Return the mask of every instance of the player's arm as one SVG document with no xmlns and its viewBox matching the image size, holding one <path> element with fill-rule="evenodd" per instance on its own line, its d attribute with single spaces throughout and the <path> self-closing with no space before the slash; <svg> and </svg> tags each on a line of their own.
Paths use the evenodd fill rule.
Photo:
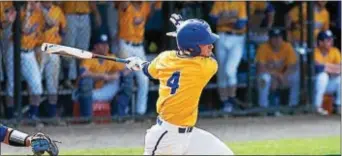
<svg viewBox="0 0 342 156">
<path fill-rule="evenodd" d="M 112 64 L 110 71 L 110 73 L 107 73 L 104 77 L 105 80 L 108 81 L 115 80 L 120 78 L 120 76 L 125 76 L 129 74 L 131 72 L 126 68 L 124 67 L 126 66 L 120 63 L 116 63 L 116 62 Z"/>
<path fill-rule="evenodd" d="M 330 74 L 340 74 L 341 72 L 341 63 L 339 64 L 335 64 L 327 63 L 323 66 L 325 66 L 325 71 Z"/>
<path fill-rule="evenodd" d="M 27 134 L 17 130 L 3 126 L 0 126 L 0 130 L 1 142 L 2 142 L 11 146 L 24 147 L 32 146 L 31 145 L 31 137 Z"/>
<path fill-rule="evenodd" d="M 22 32 L 27 35 L 31 34 L 31 33 L 35 32 L 38 27 L 38 25 L 36 25 L 30 24 L 30 17 L 33 16 L 34 7 L 32 3 L 27 3 L 26 8 L 22 8 L 22 10 L 25 10 L 22 13 L 23 18 L 22 16 L 23 23 Z"/>
<path fill-rule="evenodd" d="M 256 57 L 257 70 L 257 74 L 269 73 L 270 74 L 276 77 L 277 77 L 282 73 L 277 72 L 270 67 L 267 63 L 267 58 L 266 54 L 263 49 L 263 46 L 260 46 L 258 49 Z"/>
<path fill-rule="evenodd" d="M 89 77 L 95 80 L 103 80 L 105 76 L 105 75 L 106 74 L 102 73 L 91 72 L 90 69 L 92 65 L 92 61 L 90 60 L 83 60 L 81 63 L 80 72 L 80 76 L 81 78 L 88 77 Z"/>
<path fill-rule="evenodd" d="M 8 9 L 4 10 L 5 19 L 4 20 L 0 20 L 0 27 L 1 29 L 5 29 L 9 27 L 14 21 L 16 17 L 16 12 L 14 8 L 15 7 L 9 7 L 11 8 L 6 8 Z M 2 11 L 1 13 L 3 13 Z"/>
<path fill-rule="evenodd" d="M 67 25 L 67 21 L 65 16 L 64 13 L 61 8 L 57 6 L 58 7 L 58 11 L 60 14 L 59 19 L 58 17 L 59 21 L 60 33 L 60 35 L 64 36 L 65 35 L 67 31 L 66 27 Z"/>
<path fill-rule="evenodd" d="M 42 7 L 42 11 L 45 22 L 49 28 L 53 27 L 58 25 L 58 21 L 57 18 L 55 18 L 49 15 L 49 12 L 52 11 L 53 11 L 52 8 L 49 9 Z"/>
<path fill-rule="evenodd" d="M 144 74 L 150 78 L 151 79 L 156 79 L 158 78 L 158 74 L 157 65 L 161 62 L 160 59 L 162 54 L 160 54 L 154 59 L 150 62 L 148 62 L 143 60 L 138 57 L 131 57 L 126 59 L 130 62 L 126 64 L 126 66 L 127 68 L 133 71 L 137 71 L 142 70 Z"/>
<path fill-rule="evenodd" d="M 289 75 L 295 72 L 298 65 L 298 62 L 296 54 L 292 46 L 293 45 L 288 44 L 288 48 L 287 46 L 288 53 L 287 51 L 288 54 L 286 59 L 287 61 L 287 65 L 288 65 L 286 70 L 284 74 L 285 75 Z"/>
<path fill-rule="evenodd" d="M 332 63 L 326 63 L 325 65 L 327 72 L 329 72 L 331 74 L 340 74 L 341 72 L 341 64 L 342 66 L 341 62 L 342 64 L 341 60 L 341 56 L 340 51 L 334 48 L 332 52 L 334 52 L 335 55 L 334 60 Z"/>
</svg>

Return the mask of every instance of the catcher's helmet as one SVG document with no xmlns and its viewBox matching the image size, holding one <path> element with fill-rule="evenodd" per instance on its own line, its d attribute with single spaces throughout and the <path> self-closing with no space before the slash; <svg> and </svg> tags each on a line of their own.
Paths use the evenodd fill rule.
<svg viewBox="0 0 342 156">
<path fill-rule="evenodd" d="M 199 19 L 191 19 L 184 21 L 177 29 L 177 33 L 176 37 L 177 43 L 179 50 L 185 50 L 189 51 L 191 56 L 197 56 L 199 55 L 201 51 L 199 45 L 213 44 L 219 37 L 219 36 L 214 33 L 212 33 L 211 29 L 208 23 L 203 20 Z"/>
</svg>

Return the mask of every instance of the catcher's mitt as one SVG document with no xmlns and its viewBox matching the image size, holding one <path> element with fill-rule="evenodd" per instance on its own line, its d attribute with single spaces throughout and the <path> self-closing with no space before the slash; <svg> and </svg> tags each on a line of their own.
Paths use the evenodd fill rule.
<svg viewBox="0 0 342 156">
<path fill-rule="evenodd" d="M 57 145 L 56 144 L 57 141 L 51 140 L 49 136 L 45 134 L 41 133 L 36 133 L 36 134 L 32 136 L 31 143 L 32 150 L 35 156 L 39 156 L 44 154 L 45 152 L 49 153 L 50 156 L 58 156 L 59 150 Z"/>
</svg>

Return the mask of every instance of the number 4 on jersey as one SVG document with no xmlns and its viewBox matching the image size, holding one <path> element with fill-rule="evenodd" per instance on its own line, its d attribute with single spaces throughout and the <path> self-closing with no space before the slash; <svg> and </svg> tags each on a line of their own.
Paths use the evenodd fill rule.
<svg viewBox="0 0 342 156">
<path fill-rule="evenodd" d="M 174 72 L 170 78 L 169 78 L 167 82 L 167 86 L 171 88 L 171 93 L 169 94 L 175 94 L 177 89 L 179 88 L 179 84 L 180 72 L 178 71 L 176 72 Z"/>
</svg>

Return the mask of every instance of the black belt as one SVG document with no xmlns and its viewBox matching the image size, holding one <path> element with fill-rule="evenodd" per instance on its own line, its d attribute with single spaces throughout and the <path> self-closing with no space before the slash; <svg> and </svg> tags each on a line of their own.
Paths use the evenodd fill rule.
<svg viewBox="0 0 342 156">
<path fill-rule="evenodd" d="M 193 127 L 187 127 L 185 128 L 178 128 L 178 132 L 181 133 L 191 133 L 193 129 Z M 163 121 L 158 118 L 157 119 L 157 123 L 160 125 L 162 125 Z"/>
<path fill-rule="evenodd" d="M 135 43 L 127 41 L 125 41 L 126 44 L 134 46 L 139 46 L 143 45 L 142 41 L 141 43 Z"/>
<path fill-rule="evenodd" d="M 68 15 L 77 15 L 78 16 L 89 15 L 89 13 L 71 13 Z"/>
<path fill-rule="evenodd" d="M 230 35 L 237 35 L 241 36 L 245 34 L 243 33 L 238 33 L 229 31 L 227 31 L 223 33 Z"/>
</svg>

